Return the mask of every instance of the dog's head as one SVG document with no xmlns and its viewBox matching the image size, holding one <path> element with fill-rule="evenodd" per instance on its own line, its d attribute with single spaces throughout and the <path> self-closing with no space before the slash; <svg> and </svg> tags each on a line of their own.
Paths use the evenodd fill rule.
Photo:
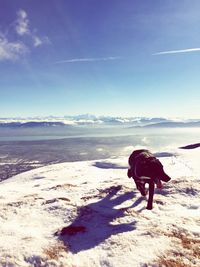
<svg viewBox="0 0 200 267">
<path fill-rule="evenodd" d="M 148 165 L 149 170 L 152 176 L 152 178 L 158 178 L 163 181 L 166 182 L 170 181 L 171 179 L 165 172 L 163 168 L 163 166 L 159 160 L 155 158 L 149 162 Z"/>
</svg>

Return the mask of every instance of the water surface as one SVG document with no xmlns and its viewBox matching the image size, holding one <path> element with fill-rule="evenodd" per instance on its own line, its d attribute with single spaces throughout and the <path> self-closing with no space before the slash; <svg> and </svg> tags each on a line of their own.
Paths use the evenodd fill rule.
<svg viewBox="0 0 200 267">
<path fill-rule="evenodd" d="M 0 129 L 0 179 L 5 179 L 15 174 L 34 168 L 49 164 L 70 161 L 95 160 L 112 157 L 124 156 L 128 157 L 132 150 L 137 148 L 146 147 L 154 152 L 170 152 L 178 147 L 200 142 L 200 128 L 144 128 L 116 127 L 88 127 L 84 126 L 82 127 L 59 127 L 10 129 L 4 128 Z"/>
</svg>

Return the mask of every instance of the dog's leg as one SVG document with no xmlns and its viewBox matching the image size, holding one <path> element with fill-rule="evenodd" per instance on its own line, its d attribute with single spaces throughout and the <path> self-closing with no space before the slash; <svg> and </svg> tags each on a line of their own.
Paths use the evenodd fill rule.
<svg viewBox="0 0 200 267">
<path fill-rule="evenodd" d="M 147 190 L 145 190 L 145 182 L 140 182 L 142 181 L 135 180 L 135 183 L 137 188 L 140 192 L 142 196 L 146 196 L 147 192 Z"/>
<path fill-rule="evenodd" d="M 153 181 L 149 181 L 149 192 L 148 203 L 146 208 L 149 210 L 151 210 L 153 207 L 153 203 L 154 189 L 155 186 Z"/>
</svg>

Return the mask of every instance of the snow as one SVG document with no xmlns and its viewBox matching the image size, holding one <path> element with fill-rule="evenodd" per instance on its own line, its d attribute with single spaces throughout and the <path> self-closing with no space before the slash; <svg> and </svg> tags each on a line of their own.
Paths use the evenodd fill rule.
<svg viewBox="0 0 200 267">
<path fill-rule="evenodd" d="M 82 114 L 84 115 L 60 116 L 46 116 L 28 117 L 24 117 L 0 118 L 0 123 L 14 123 L 19 122 L 17 123 L 38 122 L 61 122 L 65 124 L 66 125 L 76 126 L 77 125 L 98 125 L 107 124 L 112 123 L 110 124 L 126 125 L 131 124 L 129 125 L 141 126 L 148 125 L 154 123 L 163 122 L 186 122 L 184 123 L 191 122 L 196 122 L 199 120 L 197 119 L 173 118 L 168 118 L 146 117 L 125 117 L 117 116 L 119 117 L 113 116 L 98 116 L 90 114 Z"/>
<path fill-rule="evenodd" d="M 126 176 L 127 168 L 127 157 L 113 158 L 104 160 L 64 163 L 51 165 L 20 174 L 0 183 L 0 266 L 43 267 L 61 266 L 66 267 L 141 267 L 176 266 L 175 263 L 183 264 L 178 266 L 200 266 L 200 205 L 199 201 L 200 193 L 200 168 L 199 163 L 200 149 L 176 151 L 173 157 L 160 157 L 166 171 L 173 179 L 161 190 L 156 190 L 154 197 L 154 208 L 150 211 L 145 209 L 147 200 L 138 193 L 133 182 Z"/>
</svg>

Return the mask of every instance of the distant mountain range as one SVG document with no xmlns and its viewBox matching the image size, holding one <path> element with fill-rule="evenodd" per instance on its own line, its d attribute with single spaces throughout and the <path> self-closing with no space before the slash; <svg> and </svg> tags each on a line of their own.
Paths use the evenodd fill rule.
<svg viewBox="0 0 200 267">
<path fill-rule="evenodd" d="M 143 117 L 124 117 L 102 116 L 97 116 L 89 114 L 83 114 L 85 115 L 68 116 L 58 117 L 52 116 L 44 117 L 14 118 L 0 118 L 0 127 L 24 128 L 27 127 L 60 127 L 69 126 L 92 125 L 101 125 L 114 126 L 120 125 L 130 127 L 149 127 L 154 128 L 189 127 L 200 127 L 200 120 L 178 120 L 168 119 L 160 117 L 151 118 Z"/>
<path fill-rule="evenodd" d="M 20 122 L 0 123 L 0 127 L 5 127 L 16 128 L 35 127 L 41 127 L 58 126 L 65 126 L 65 124 L 61 122 L 46 122 L 48 121 L 40 122 L 35 122 L 32 121 L 28 122 L 24 122 L 26 123 Z"/>
<path fill-rule="evenodd" d="M 184 127 L 200 127 L 200 121 L 195 121 L 183 122 L 179 122 L 169 121 L 167 122 L 154 123 L 152 124 L 146 125 L 143 127 L 154 128 L 168 128 L 177 127 L 175 128 L 179 127 L 183 128 Z"/>
</svg>

